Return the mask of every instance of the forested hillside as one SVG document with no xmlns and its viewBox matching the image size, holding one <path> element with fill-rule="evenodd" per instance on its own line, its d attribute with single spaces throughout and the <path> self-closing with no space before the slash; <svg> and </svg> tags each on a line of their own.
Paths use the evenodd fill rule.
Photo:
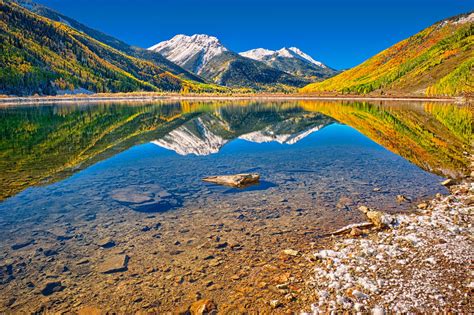
<svg viewBox="0 0 474 315">
<path fill-rule="evenodd" d="M 473 69 L 474 63 L 474 13 L 459 16 L 439 22 L 415 35 L 389 48 L 356 67 L 325 81 L 308 85 L 301 90 L 305 93 L 316 93 L 327 92 L 365 94 L 371 93 L 382 94 L 405 94 L 436 96 L 452 96 L 474 93 Z"/>
<path fill-rule="evenodd" d="M 131 56 L 151 61 L 163 69 L 181 77 L 184 79 L 200 82 L 204 82 L 201 78 L 171 62 L 159 54 L 139 47 L 135 47 L 102 32 L 91 28 L 71 18 L 42 5 L 29 0 L 15 0 L 16 3 L 32 12 L 57 22 L 60 22 L 88 35 L 89 36 L 107 45 L 123 52 Z"/>
<path fill-rule="evenodd" d="M 66 90 L 84 89 L 93 92 L 160 91 L 158 90 L 178 91 L 191 84 L 151 62 L 130 56 L 66 25 L 37 15 L 21 7 L 14 3 L 0 0 L 0 94 L 28 95 L 35 94 L 54 94 Z"/>
</svg>

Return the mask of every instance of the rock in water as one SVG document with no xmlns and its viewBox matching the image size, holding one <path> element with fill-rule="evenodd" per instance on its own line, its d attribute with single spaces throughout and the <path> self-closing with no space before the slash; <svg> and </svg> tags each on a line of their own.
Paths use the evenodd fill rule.
<svg viewBox="0 0 474 315">
<path fill-rule="evenodd" d="M 65 287 L 60 283 L 62 282 L 48 282 L 41 291 L 41 294 L 45 295 L 43 296 L 48 296 L 56 292 L 60 292 L 60 291 L 64 290 Z"/>
<path fill-rule="evenodd" d="M 125 204 L 135 204 L 144 203 L 153 200 L 152 195 L 150 192 L 145 192 L 135 191 L 135 189 L 130 187 L 128 188 L 118 189 L 112 192 L 112 196 L 111 194 L 112 199 Z"/>
<path fill-rule="evenodd" d="M 11 247 L 12 250 L 18 250 L 28 246 L 35 243 L 34 242 L 33 238 L 28 240 L 23 241 L 13 244 Z"/>
<path fill-rule="evenodd" d="M 402 195 L 397 195 L 396 198 L 397 202 L 401 203 L 404 202 L 409 201 L 409 200 L 406 196 Z"/>
<path fill-rule="evenodd" d="M 228 186 L 235 187 L 239 188 L 258 183 L 260 179 L 260 174 L 237 174 L 235 175 L 231 175 L 213 176 L 207 177 L 203 179 L 203 181 Z"/>
<path fill-rule="evenodd" d="M 116 255 L 106 259 L 98 268 L 99 272 L 106 274 L 107 274 L 126 271 L 127 269 L 129 258 L 127 255 Z"/>
<path fill-rule="evenodd" d="M 116 244 L 116 243 L 113 239 L 109 238 L 105 238 L 97 242 L 97 245 L 101 247 L 106 249 L 114 247 Z"/>
<path fill-rule="evenodd" d="M 217 308 L 213 301 L 207 299 L 203 299 L 198 301 L 197 301 L 192 304 L 189 310 L 190 311 L 192 315 L 217 314 Z"/>
</svg>

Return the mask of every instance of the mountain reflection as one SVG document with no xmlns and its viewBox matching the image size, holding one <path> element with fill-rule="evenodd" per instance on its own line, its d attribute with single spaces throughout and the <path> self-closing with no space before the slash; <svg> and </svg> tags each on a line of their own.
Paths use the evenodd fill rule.
<svg viewBox="0 0 474 315">
<path fill-rule="evenodd" d="M 375 104 L 363 102 L 331 102 L 309 101 L 267 102 L 244 101 L 186 102 L 172 102 L 129 104 L 60 105 L 28 107 L 9 107 L 0 109 L 0 200 L 7 198 L 31 186 L 53 182 L 68 177 L 76 172 L 137 145 L 150 142 L 173 151 L 181 155 L 204 155 L 217 153 L 221 148 L 236 138 L 257 143 L 272 142 L 290 145 L 331 124 L 338 122 L 351 126 L 394 153 L 398 154 L 426 170 L 443 175 L 457 177 L 467 170 L 467 162 L 463 152 L 471 150 L 473 113 L 471 109 L 449 104 Z"/>
</svg>

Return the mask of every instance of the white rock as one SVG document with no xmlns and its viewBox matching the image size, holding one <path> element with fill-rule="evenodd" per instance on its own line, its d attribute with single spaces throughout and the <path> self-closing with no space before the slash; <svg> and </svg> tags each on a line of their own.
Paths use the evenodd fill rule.
<svg viewBox="0 0 474 315">
<path fill-rule="evenodd" d="M 353 296 L 360 300 L 367 299 L 368 297 L 368 295 L 367 295 L 362 292 L 357 290 L 353 290 L 352 293 Z"/>
<path fill-rule="evenodd" d="M 384 315 L 385 313 L 384 309 L 378 306 L 374 307 L 372 310 L 372 314 L 375 315 Z"/>
</svg>

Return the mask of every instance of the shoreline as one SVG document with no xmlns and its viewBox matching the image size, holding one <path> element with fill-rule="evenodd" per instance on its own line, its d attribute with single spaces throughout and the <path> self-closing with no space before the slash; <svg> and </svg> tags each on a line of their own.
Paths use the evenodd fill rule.
<svg viewBox="0 0 474 315">
<path fill-rule="evenodd" d="M 23 105 L 50 104 L 59 103 L 74 103 L 78 102 L 83 103 L 106 102 L 133 102 L 156 101 L 187 101 L 197 100 L 210 101 L 219 100 L 223 101 L 228 100 L 272 100 L 285 101 L 310 100 L 333 101 L 399 101 L 422 102 L 443 102 L 470 103 L 471 100 L 461 97 L 430 97 L 408 96 L 383 96 L 385 97 L 376 96 L 338 95 L 331 96 L 296 94 L 253 94 L 247 95 L 243 94 L 229 95 L 214 95 L 198 94 L 194 95 L 166 94 L 132 94 L 102 95 L 98 94 L 88 95 L 41 96 L 17 97 L 6 97 L 0 98 L 0 107 Z"/>
<path fill-rule="evenodd" d="M 472 269 L 474 246 L 472 235 L 472 229 L 474 209 L 474 182 L 472 176 L 474 172 L 474 157 L 471 157 L 471 175 L 458 183 L 444 182 L 450 192 L 445 196 L 438 195 L 434 199 L 419 204 L 416 213 L 392 215 L 377 211 L 382 226 L 367 229 L 355 227 L 347 229 L 348 234 L 333 236 L 333 242 L 326 249 L 307 254 L 307 258 L 313 261 L 313 276 L 306 281 L 307 289 L 315 292 L 315 299 L 302 314 L 318 314 L 337 311 L 349 311 L 377 314 L 381 315 L 393 312 L 410 313 L 422 313 L 427 311 L 464 313 L 472 310 L 473 304 L 469 298 L 474 288 L 474 279 Z M 375 224 L 375 220 L 366 212 L 368 220 Z"/>
</svg>

